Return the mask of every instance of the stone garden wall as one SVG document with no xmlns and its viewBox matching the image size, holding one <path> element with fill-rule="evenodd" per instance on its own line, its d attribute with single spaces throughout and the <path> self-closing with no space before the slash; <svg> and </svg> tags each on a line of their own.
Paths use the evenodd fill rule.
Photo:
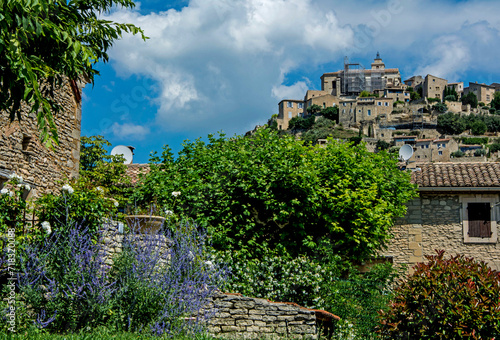
<svg viewBox="0 0 500 340">
<path fill-rule="evenodd" d="M 209 307 L 216 311 L 215 316 L 209 321 L 209 332 L 219 337 L 245 339 L 270 339 L 286 336 L 291 339 L 317 339 L 319 331 L 324 327 L 328 327 L 337 317 L 330 313 L 323 311 L 317 311 L 305 308 L 292 303 L 271 302 L 265 299 L 245 297 L 239 294 L 228 294 L 220 293 L 214 296 L 213 301 Z"/>
</svg>

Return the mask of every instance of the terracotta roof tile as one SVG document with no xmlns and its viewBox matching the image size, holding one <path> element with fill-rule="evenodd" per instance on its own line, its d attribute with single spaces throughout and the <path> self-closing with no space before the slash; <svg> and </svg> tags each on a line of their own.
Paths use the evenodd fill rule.
<svg viewBox="0 0 500 340">
<path fill-rule="evenodd" d="M 126 175 L 130 177 L 131 181 L 131 184 L 134 185 L 138 182 L 140 178 L 139 174 L 146 174 L 150 172 L 149 164 L 128 164 L 127 166 Z"/>
<path fill-rule="evenodd" d="M 428 163 L 419 165 L 420 171 L 414 171 L 412 174 L 412 182 L 417 184 L 421 187 L 453 187 L 457 188 L 462 187 L 500 187 L 500 163 L 488 162 L 482 163 Z"/>
</svg>

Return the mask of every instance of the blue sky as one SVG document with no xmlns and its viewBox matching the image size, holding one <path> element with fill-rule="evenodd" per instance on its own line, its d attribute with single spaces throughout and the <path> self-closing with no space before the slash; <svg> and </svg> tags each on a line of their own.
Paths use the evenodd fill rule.
<svg viewBox="0 0 500 340">
<path fill-rule="evenodd" d="M 135 146 L 134 163 L 147 163 L 151 150 L 160 152 L 166 143 L 176 152 L 182 148 L 182 142 L 222 131 L 228 135 L 242 134 L 258 125 L 265 124 L 271 115 L 277 113 L 279 101 L 285 98 L 302 99 L 307 89 L 320 89 L 320 75 L 342 69 L 344 56 L 368 68 L 378 50 L 387 67 L 398 67 L 404 79 L 417 75 L 431 74 L 455 81 L 488 83 L 500 82 L 500 1 L 490 0 L 459 1 L 445 0 L 392 0 L 386 1 L 364 0 L 343 1 L 333 0 L 143 0 L 132 10 L 118 9 L 106 15 L 110 20 L 133 23 L 143 28 L 150 39 L 144 42 L 137 37 L 126 36 L 111 48 L 109 63 L 95 65 L 102 75 L 95 78 L 95 85 L 85 87 L 82 114 L 82 135 L 102 135 L 115 146 L 122 144 Z"/>
</svg>

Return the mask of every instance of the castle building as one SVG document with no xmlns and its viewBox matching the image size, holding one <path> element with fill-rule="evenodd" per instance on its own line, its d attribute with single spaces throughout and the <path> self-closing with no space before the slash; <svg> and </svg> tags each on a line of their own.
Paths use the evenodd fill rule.
<svg viewBox="0 0 500 340">
<path fill-rule="evenodd" d="M 321 89 L 335 96 L 358 96 L 362 91 L 366 91 L 372 93 L 376 91 L 383 90 L 388 87 L 399 86 L 401 83 L 401 76 L 398 68 L 386 68 L 378 52 L 376 57 L 368 70 L 364 69 L 362 65 L 358 63 L 349 63 L 347 56 L 344 61 L 344 70 L 331 73 L 326 73 L 321 76 Z"/>
</svg>

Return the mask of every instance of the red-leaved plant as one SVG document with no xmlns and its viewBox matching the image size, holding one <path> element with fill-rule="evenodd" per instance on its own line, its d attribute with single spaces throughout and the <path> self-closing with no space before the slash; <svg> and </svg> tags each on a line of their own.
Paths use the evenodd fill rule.
<svg viewBox="0 0 500 340">
<path fill-rule="evenodd" d="M 426 256 L 427 262 L 418 264 L 414 267 L 415 272 L 404 281 L 395 290 L 390 309 L 385 312 L 380 312 L 382 319 L 378 331 L 382 338 L 389 339 L 500 339 L 500 273 L 492 270 L 485 262 L 459 255 L 444 260 L 444 251 L 437 251 L 437 256 Z"/>
</svg>

